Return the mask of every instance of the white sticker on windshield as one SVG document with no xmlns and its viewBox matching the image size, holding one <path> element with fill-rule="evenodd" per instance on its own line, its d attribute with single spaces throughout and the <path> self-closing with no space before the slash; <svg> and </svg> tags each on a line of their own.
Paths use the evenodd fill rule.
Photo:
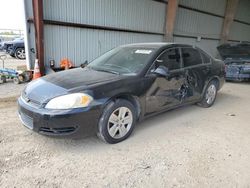
<svg viewBox="0 0 250 188">
<path fill-rule="evenodd" d="M 153 51 L 151 50 L 145 50 L 141 49 L 143 50 L 136 50 L 135 53 L 142 54 L 149 54 Z"/>
</svg>

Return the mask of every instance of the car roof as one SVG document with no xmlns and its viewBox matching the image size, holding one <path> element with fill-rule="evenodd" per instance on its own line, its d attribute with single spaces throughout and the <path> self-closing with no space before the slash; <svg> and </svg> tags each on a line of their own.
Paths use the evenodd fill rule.
<svg viewBox="0 0 250 188">
<path fill-rule="evenodd" d="M 157 43 L 135 43 L 122 45 L 121 47 L 139 47 L 154 48 L 158 49 L 164 47 L 178 46 L 179 47 L 194 47 L 191 45 L 185 44 L 175 43 L 159 42 Z"/>
</svg>

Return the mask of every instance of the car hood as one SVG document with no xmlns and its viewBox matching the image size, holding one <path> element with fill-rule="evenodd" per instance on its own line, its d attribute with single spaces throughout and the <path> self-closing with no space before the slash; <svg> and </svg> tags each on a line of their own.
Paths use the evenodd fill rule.
<svg viewBox="0 0 250 188">
<path fill-rule="evenodd" d="M 13 44 L 15 42 L 13 41 L 4 41 L 3 44 Z"/>
<path fill-rule="evenodd" d="M 76 68 L 74 69 L 68 70 L 48 75 L 34 81 L 27 85 L 23 93 L 24 97 L 25 98 L 39 104 L 48 102 L 52 98 L 74 92 L 79 92 L 90 89 L 101 84 L 109 83 L 120 80 L 125 78 L 127 76 L 118 75 L 110 73 L 97 71 L 91 69 L 85 68 L 84 69 L 80 68 Z"/>
<path fill-rule="evenodd" d="M 217 47 L 217 49 L 221 56 L 224 60 L 228 58 L 232 58 L 236 59 L 241 58 L 250 58 L 250 43 L 242 43 L 238 44 L 224 44 Z"/>
</svg>

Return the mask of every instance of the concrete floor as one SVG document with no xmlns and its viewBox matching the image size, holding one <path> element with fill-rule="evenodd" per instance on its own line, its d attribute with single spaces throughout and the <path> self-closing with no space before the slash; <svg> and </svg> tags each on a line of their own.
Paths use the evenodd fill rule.
<svg viewBox="0 0 250 188">
<path fill-rule="evenodd" d="M 227 83 L 219 93 L 215 104 L 211 108 L 205 109 L 194 105 L 188 106 L 167 112 L 144 121 L 137 126 L 130 138 L 123 142 L 115 145 L 104 144 L 95 137 L 91 137 L 80 140 L 58 139 L 45 137 L 34 133 L 22 126 L 17 116 L 15 100 L 0 102 L 0 187 L 151 187 L 250 187 L 250 83 Z"/>
</svg>

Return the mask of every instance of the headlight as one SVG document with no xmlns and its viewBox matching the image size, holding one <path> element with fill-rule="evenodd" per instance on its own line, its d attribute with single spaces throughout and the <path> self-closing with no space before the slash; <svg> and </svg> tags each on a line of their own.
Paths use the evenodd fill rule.
<svg viewBox="0 0 250 188">
<path fill-rule="evenodd" d="M 50 109 L 69 109 L 76 108 L 87 107 L 93 99 L 92 97 L 86 94 L 82 93 L 73 93 L 75 94 L 70 94 L 62 96 L 60 96 L 50 100 L 45 107 L 45 108 Z"/>
</svg>

